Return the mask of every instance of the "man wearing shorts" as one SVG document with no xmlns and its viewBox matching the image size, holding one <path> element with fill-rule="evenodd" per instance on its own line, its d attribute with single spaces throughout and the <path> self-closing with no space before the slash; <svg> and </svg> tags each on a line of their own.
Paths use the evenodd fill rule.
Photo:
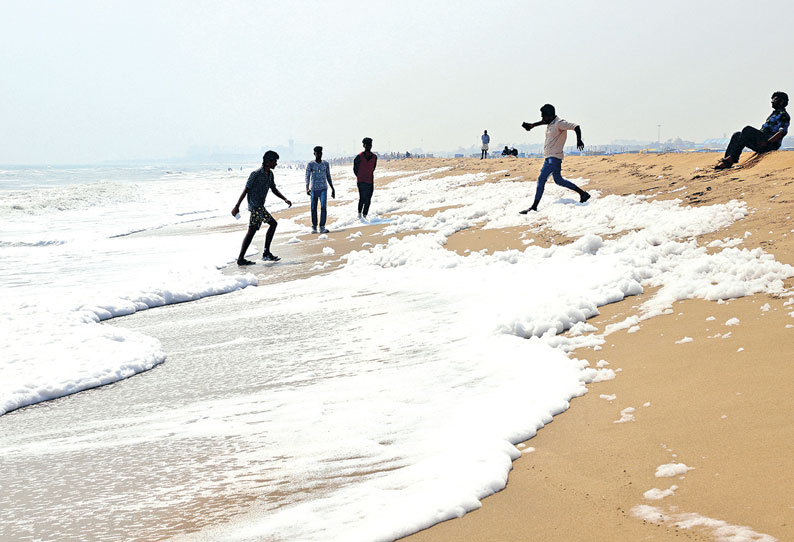
<svg viewBox="0 0 794 542">
<path fill-rule="evenodd" d="M 577 147 L 580 151 L 584 149 L 584 144 L 582 140 L 580 126 L 559 118 L 556 114 L 554 106 L 546 103 L 540 110 L 542 117 L 540 121 L 533 123 L 522 122 L 522 127 L 528 131 L 537 126 L 547 125 L 544 147 L 544 162 L 537 183 L 535 198 L 531 207 L 520 212 L 520 214 L 526 214 L 531 211 L 536 211 L 540 200 L 544 192 L 545 184 L 551 174 L 555 183 L 578 193 L 580 197 L 580 202 L 584 203 L 591 197 L 587 192 L 582 190 L 573 183 L 563 178 L 561 174 L 561 167 L 563 156 L 563 150 L 568 130 L 575 131 L 577 138 Z"/>
<path fill-rule="evenodd" d="M 353 167 L 354 173 L 357 179 L 357 185 L 359 193 L 358 212 L 358 216 L 359 220 L 366 220 L 370 205 L 374 189 L 374 171 L 377 165 L 377 155 L 371 152 L 373 141 L 370 137 L 365 137 L 362 141 L 364 151 L 355 157 Z"/>
<path fill-rule="evenodd" d="M 243 241 L 240 253 L 237 260 L 237 265 L 253 265 L 254 262 L 246 259 L 245 254 L 256 233 L 265 221 L 269 226 L 266 236 L 264 253 L 262 259 L 266 261 L 277 261 L 281 259 L 270 252 L 271 243 L 278 223 L 265 208 L 265 199 L 270 190 L 290 207 L 292 203 L 282 195 L 275 185 L 272 169 L 276 167 L 279 156 L 275 151 L 269 150 L 263 155 L 263 164 L 261 168 L 254 171 L 250 174 L 244 190 L 232 211 L 232 216 L 237 216 L 239 212 L 239 207 L 244 197 L 247 197 L 250 214 L 249 228 Z"/>
<path fill-rule="evenodd" d="M 487 130 L 484 130 L 484 134 L 481 137 L 482 144 L 481 151 L 481 159 L 486 158 L 488 153 L 490 140 L 490 136 L 488 135 Z"/>
</svg>

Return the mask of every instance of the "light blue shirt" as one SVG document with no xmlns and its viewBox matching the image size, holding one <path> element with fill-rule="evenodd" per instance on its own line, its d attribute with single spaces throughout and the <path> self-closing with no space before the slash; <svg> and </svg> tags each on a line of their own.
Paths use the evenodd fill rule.
<svg viewBox="0 0 794 542">
<path fill-rule="evenodd" d="M 482 137 L 482 143 L 485 144 L 489 144 L 490 140 L 490 136 L 487 134 L 483 134 Z"/>
<path fill-rule="evenodd" d="M 318 163 L 316 160 L 312 160 L 307 165 L 305 177 L 307 190 L 318 191 L 327 190 L 327 182 L 332 182 L 330 171 L 330 167 L 327 161 L 322 161 Z"/>
</svg>

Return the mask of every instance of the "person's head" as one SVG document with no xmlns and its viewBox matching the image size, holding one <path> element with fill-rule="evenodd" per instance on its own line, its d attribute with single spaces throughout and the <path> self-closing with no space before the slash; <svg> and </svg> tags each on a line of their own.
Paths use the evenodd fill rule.
<svg viewBox="0 0 794 542">
<path fill-rule="evenodd" d="M 549 121 L 553 120 L 556 115 L 555 109 L 553 105 L 549 104 L 544 104 L 540 109 L 541 115 L 543 121 Z"/>
<path fill-rule="evenodd" d="M 269 150 L 263 155 L 263 166 L 267 167 L 271 169 L 276 167 L 279 156 L 275 151 Z"/>
<path fill-rule="evenodd" d="M 366 137 L 362 139 L 363 148 L 364 146 L 365 151 L 370 152 L 372 147 L 373 142 L 372 138 Z"/>
<path fill-rule="evenodd" d="M 785 92 L 779 91 L 775 91 L 772 95 L 771 99 L 773 108 L 785 108 L 788 104 L 789 98 L 788 100 L 788 96 Z"/>
<path fill-rule="evenodd" d="M 484 134 L 487 135 L 487 130 L 484 130 Z"/>
<path fill-rule="evenodd" d="M 314 152 L 315 157 L 318 162 L 322 159 L 323 150 L 322 146 L 315 146 L 313 150 Z"/>
</svg>

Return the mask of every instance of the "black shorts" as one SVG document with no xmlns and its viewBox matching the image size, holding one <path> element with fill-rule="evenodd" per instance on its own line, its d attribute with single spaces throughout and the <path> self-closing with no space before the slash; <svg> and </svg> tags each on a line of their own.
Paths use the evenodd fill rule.
<svg viewBox="0 0 794 542">
<path fill-rule="evenodd" d="M 263 222 L 271 222 L 273 219 L 269 212 L 263 207 L 259 208 L 256 208 L 251 211 L 249 224 L 249 228 L 253 228 L 259 230 Z"/>
</svg>

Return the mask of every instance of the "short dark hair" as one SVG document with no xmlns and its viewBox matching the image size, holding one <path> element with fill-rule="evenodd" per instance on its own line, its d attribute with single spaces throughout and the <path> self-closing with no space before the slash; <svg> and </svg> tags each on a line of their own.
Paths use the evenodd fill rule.
<svg viewBox="0 0 794 542">
<path fill-rule="evenodd" d="M 773 93 L 772 98 L 779 97 L 783 100 L 784 104 L 783 103 L 784 108 L 788 104 L 789 100 L 788 96 L 785 92 L 779 91 L 777 91 Z"/>
<path fill-rule="evenodd" d="M 364 137 L 362 141 L 362 144 L 367 145 L 365 144 L 369 144 L 371 145 L 373 141 L 372 138 L 368 137 Z"/>
<path fill-rule="evenodd" d="M 268 150 L 263 156 L 263 162 L 265 162 L 273 160 L 278 160 L 279 156 L 276 152 L 272 150 Z"/>
<path fill-rule="evenodd" d="M 323 151 L 323 147 L 321 146 L 315 146 L 313 150 L 315 152 L 321 152 Z"/>
<path fill-rule="evenodd" d="M 542 115 L 554 115 L 556 114 L 555 109 L 556 108 L 552 105 L 547 103 L 543 105 L 540 109 Z"/>
</svg>

